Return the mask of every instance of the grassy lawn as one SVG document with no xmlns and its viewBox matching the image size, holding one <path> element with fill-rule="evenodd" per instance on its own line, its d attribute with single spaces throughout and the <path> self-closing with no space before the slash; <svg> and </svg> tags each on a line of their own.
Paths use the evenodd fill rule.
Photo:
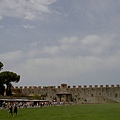
<svg viewBox="0 0 120 120">
<path fill-rule="evenodd" d="M 0 120 L 120 120 L 120 104 L 85 104 L 87 105 L 83 104 L 82 105 L 78 105 L 62 106 L 55 106 L 39 108 L 24 108 L 18 109 L 18 115 L 13 117 L 12 116 L 8 117 L 8 113 L 7 110 L 0 110 Z"/>
</svg>

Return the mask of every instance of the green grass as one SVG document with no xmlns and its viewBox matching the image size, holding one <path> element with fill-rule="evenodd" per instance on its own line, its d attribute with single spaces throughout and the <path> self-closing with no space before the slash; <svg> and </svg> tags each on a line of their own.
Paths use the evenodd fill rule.
<svg viewBox="0 0 120 120">
<path fill-rule="evenodd" d="M 18 109 L 18 116 L 17 116 L 11 117 L 13 116 L 8 117 L 8 115 L 7 110 L 0 110 L 0 120 L 120 120 L 120 104 L 83 104 L 81 105 L 60 106 L 55 106 L 39 108 L 28 108 Z"/>
</svg>

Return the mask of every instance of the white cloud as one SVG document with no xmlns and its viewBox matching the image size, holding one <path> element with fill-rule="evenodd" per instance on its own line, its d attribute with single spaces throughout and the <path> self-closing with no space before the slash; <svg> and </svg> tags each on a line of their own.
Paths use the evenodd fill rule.
<svg viewBox="0 0 120 120">
<path fill-rule="evenodd" d="M 36 18 L 36 17 L 35 13 L 30 12 L 26 12 L 26 14 L 24 18 L 27 20 L 32 20 Z"/>
<path fill-rule="evenodd" d="M 78 37 L 68 37 L 68 38 L 66 37 L 62 39 L 61 38 L 58 42 L 58 44 L 51 46 L 44 46 L 39 53 L 40 55 L 40 53 L 45 55 L 45 54 L 49 55 L 62 56 L 72 57 L 75 56 L 73 57 L 77 56 L 76 57 L 84 55 L 85 56 L 89 55 L 92 56 L 107 56 L 105 55 L 109 56 L 109 54 L 115 54 L 113 53 L 117 50 L 112 50 L 113 47 L 117 49 L 119 49 L 115 46 L 118 46 L 118 41 L 116 39 L 115 35 L 104 36 L 94 35 L 89 35 L 87 36 L 82 39 Z"/>
<path fill-rule="evenodd" d="M 34 57 L 39 55 L 40 51 L 39 53 L 39 50 L 33 49 L 34 50 L 30 50 L 27 54 L 27 57 L 30 58 L 34 58 Z"/>
<path fill-rule="evenodd" d="M 77 83 L 81 82 L 78 80 L 81 79 L 82 79 L 81 75 L 86 75 L 91 73 L 91 77 L 97 76 L 95 74 L 100 71 L 110 73 L 108 72 L 112 71 L 116 69 L 119 69 L 120 65 L 120 57 L 117 55 L 109 57 L 105 58 L 104 58 L 93 56 L 88 56 L 84 57 L 80 56 L 75 58 L 59 57 L 49 58 L 34 58 L 23 61 L 25 62 L 19 65 L 21 66 L 15 66 L 16 68 L 15 67 L 16 71 L 18 68 L 22 70 L 19 71 L 23 78 L 22 80 L 24 81 L 24 86 L 26 83 L 29 75 L 29 85 L 33 84 L 36 85 L 44 85 L 42 84 L 49 85 L 47 84 L 51 85 L 51 84 L 55 85 L 57 80 L 59 76 L 61 80 L 62 78 L 67 79 L 68 79 L 68 76 L 71 79 L 75 78 L 79 81 Z M 96 78 L 101 80 L 103 78 Z M 34 83 L 30 81 L 34 80 Z M 91 78 L 90 79 L 91 81 Z M 88 80 L 89 82 L 89 79 Z"/>
<path fill-rule="evenodd" d="M 65 44 L 73 44 L 77 42 L 78 42 L 78 38 L 76 37 L 72 37 L 68 38 L 66 37 L 62 39 L 61 38 L 60 43 Z"/>
<path fill-rule="evenodd" d="M 30 25 L 26 24 L 28 25 L 24 25 L 22 26 L 26 29 L 32 29 L 36 27 L 31 25 Z"/>
<path fill-rule="evenodd" d="M 0 57 L 2 61 L 6 61 L 10 62 L 11 61 L 15 61 L 21 59 L 23 56 L 22 51 L 15 51 L 13 52 L 9 52 L 1 54 L 0 53 Z"/>
<path fill-rule="evenodd" d="M 59 47 L 57 46 L 54 46 L 50 47 L 45 47 L 42 52 L 44 53 L 55 54 L 59 52 Z"/>
<path fill-rule="evenodd" d="M 88 35 L 90 36 L 86 36 L 82 41 L 83 44 L 90 45 L 91 44 L 92 45 L 97 43 L 100 42 L 100 37 L 96 35 Z"/>
<path fill-rule="evenodd" d="M 115 46 L 113 47 L 117 46 L 118 42 L 117 40 L 116 42 L 116 37 L 115 36 L 111 34 L 112 35 L 106 36 L 108 35 L 104 36 L 90 35 L 86 37 L 83 39 L 82 40 L 82 46 L 85 48 L 83 49 L 89 51 L 87 52 L 98 56 L 101 55 L 105 55 L 107 51 L 107 53 L 113 52 L 112 51 L 112 47 Z"/>
<path fill-rule="evenodd" d="M 49 13 L 52 11 L 49 9 L 49 5 L 57 1 L 55 0 L 21 0 L 23 1 L 19 0 L 13 0 L 9 1 L 7 0 L 3 0 L 5 1 L 0 1 L 0 19 L 3 19 L 5 17 L 17 17 L 26 19 L 31 20 L 40 18 L 42 13 Z"/>
</svg>

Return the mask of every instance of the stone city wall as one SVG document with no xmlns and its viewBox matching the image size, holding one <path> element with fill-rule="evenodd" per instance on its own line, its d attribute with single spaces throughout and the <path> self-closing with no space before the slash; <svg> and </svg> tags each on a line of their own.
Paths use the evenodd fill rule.
<svg viewBox="0 0 120 120">
<path fill-rule="evenodd" d="M 85 86 L 87 85 L 81 86 L 67 86 L 67 84 L 60 84 L 62 85 L 57 87 L 53 86 L 42 86 L 44 87 L 38 86 L 32 86 L 26 87 L 28 86 L 22 87 L 15 87 L 12 89 L 14 93 L 21 94 L 25 94 L 27 96 L 32 96 L 37 95 L 41 96 L 41 99 L 52 101 L 61 102 L 72 102 L 80 104 L 87 103 L 119 103 L 120 101 L 120 85 L 115 85 L 117 86 L 111 85 L 112 86 L 107 85 L 103 85 L 97 86 L 99 85 L 91 86 L 93 85 Z"/>
</svg>

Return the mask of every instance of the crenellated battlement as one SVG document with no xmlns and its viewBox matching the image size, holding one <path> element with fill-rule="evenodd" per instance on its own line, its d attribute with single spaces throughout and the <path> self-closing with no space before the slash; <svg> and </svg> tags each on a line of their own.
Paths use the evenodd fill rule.
<svg viewBox="0 0 120 120">
<path fill-rule="evenodd" d="M 61 84 L 61 86 L 56 86 L 58 87 L 54 86 L 23 86 L 17 87 L 19 86 L 12 87 L 15 89 L 19 88 L 20 89 L 42 89 L 47 88 L 51 89 L 50 88 L 55 89 L 59 88 L 57 89 L 62 88 L 116 88 L 117 86 L 117 88 L 120 87 L 120 85 L 99 85 L 101 86 L 97 85 L 93 85 L 95 86 L 91 85 L 87 86 L 87 85 L 82 86 L 80 85 L 76 86 L 72 86 L 72 87 L 71 86 L 67 86 L 67 84 L 65 85 Z"/>
</svg>

